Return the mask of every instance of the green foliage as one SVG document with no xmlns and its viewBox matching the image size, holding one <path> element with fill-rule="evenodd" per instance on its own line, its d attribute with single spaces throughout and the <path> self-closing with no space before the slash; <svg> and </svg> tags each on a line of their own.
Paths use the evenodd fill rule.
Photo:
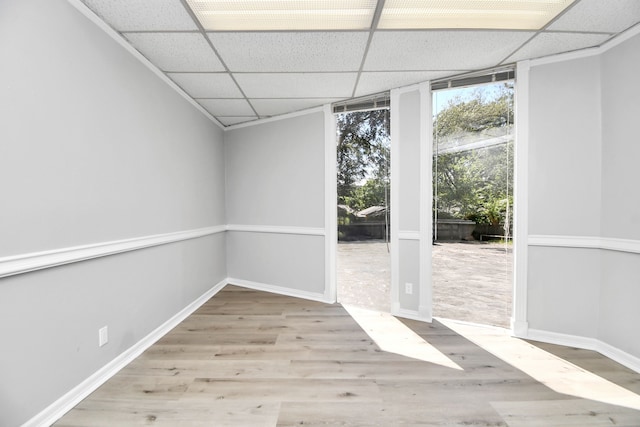
<svg viewBox="0 0 640 427">
<path fill-rule="evenodd" d="M 388 191 L 388 184 L 385 180 L 377 178 L 372 179 L 368 179 L 363 185 L 355 186 L 349 194 L 344 196 L 345 204 L 357 211 L 365 209 L 372 206 L 385 206 L 385 191 Z"/>
<path fill-rule="evenodd" d="M 513 176 L 511 172 L 513 163 L 513 141 L 481 148 L 455 151 L 435 155 L 433 164 L 436 189 L 436 202 L 439 218 L 471 219 L 481 224 L 495 224 L 505 223 L 507 213 L 511 222 L 512 214 L 508 208 L 512 205 Z M 434 140 L 439 141 L 449 141 L 449 146 L 455 146 L 457 141 L 466 139 L 472 141 L 487 140 L 493 134 L 500 135 L 496 128 L 505 128 L 513 123 L 513 85 L 504 85 L 497 97 L 488 101 L 481 90 L 476 90 L 469 99 L 456 98 L 450 101 L 447 106 L 438 113 L 434 121 Z"/>
<path fill-rule="evenodd" d="M 338 129 L 337 166 L 338 204 L 344 204 L 358 211 L 374 205 L 385 206 L 385 191 L 388 200 L 389 183 L 388 181 L 390 157 L 389 122 L 389 110 L 374 110 L 368 111 L 347 113 L 338 115 L 337 124 Z"/>
<path fill-rule="evenodd" d="M 507 215 L 511 218 L 513 178 L 511 173 L 513 162 L 513 141 L 476 149 L 451 151 L 434 156 L 434 173 L 437 195 L 438 217 L 471 219 L 482 224 L 493 224 L 504 223 Z M 373 206 L 388 206 L 389 194 L 390 141 L 389 134 L 390 119 L 388 109 L 338 114 L 337 178 L 338 184 L 338 204 L 346 205 L 357 211 Z M 437 115 L 434 121 L 434 140 L 449 142 L 454 146 L 461 140 L 485 140 L 506 131 L 513 123 L 513 84 L 507 83 L 500 88 L 496 96 L 489 97 L 482 88 L 476 90 L 467 98 L 454 98 Z M 340 208 L 339 221 L 344 224 L 360 220 Z"/>
<path fill-rule="evenodd" d="M 500 87 L 500 95 L 495 99 L 488 101 L 482 89 L 477 89 L 472 93 L 471 98 L 466 100 L 459 96 L 449 101 L 447 106 L 439 112 L 434 123 L 434 136 L 439 138 L 457 134 L 476 133 L 491 128 L 501 127 L 513 123 L 513 86 L 510 82 Z"/>
</svg>

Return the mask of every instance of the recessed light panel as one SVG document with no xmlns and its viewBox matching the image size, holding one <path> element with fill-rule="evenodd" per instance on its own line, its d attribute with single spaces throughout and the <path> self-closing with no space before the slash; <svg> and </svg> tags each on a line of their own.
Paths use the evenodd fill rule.
<svg viewBox="0 0 640 427">
<path fill-rule="evenodd" d="M 373 0 L 186 0 L 204 28 L 209 31 L 257 31 L 280 30 L 355 30 L 370 29 L 377 1 Z"/>
<path fill-rule="evenodd" d="M 385 29 L 441 29 L 445 28 L 476 29 L 508 29 L 537 30 L 543 27 L 571 4 L 575 0 L 386 0 L 381 16 L 378 28 Z"/>
</svg>

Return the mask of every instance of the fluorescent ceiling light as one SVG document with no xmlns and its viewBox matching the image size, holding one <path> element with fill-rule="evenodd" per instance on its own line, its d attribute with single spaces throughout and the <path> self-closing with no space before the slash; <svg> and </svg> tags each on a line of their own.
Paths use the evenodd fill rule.
<svg viewBox="0 0 640 427">
<path fill-rule="evenodd" d="M 537 30 L 543 27 L 571 4 L 575 0 L 386 0 L 378 26 L 382 29 L 443 29 L 447 28 L 464 29 L 504 29 Z"/>
<path fill-rule="evenodd" d="M 205 30 L 214 31 L 258 31 L 281 30 L 366 30 L 370 28 L 377 3 L 375 0 L 199 0 L 186 0 Z"/>
</svg>

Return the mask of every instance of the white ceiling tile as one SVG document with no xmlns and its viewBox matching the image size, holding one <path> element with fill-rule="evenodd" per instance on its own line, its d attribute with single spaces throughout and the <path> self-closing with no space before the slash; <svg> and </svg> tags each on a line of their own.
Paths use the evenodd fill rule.
<svg viewBox="0 0 640 427">
<path fill-rule="evenodd" d="M 255 116 L 240 116 L 238 117 L 217 117 L 216 119 L 220 122 L 225 126 L 230 126 L 236 124 L 238 124 L 251 121 L 256 120 L 259 118 Z"/>
<path fill-rule="evenodd" d="M 251 74 L 234 74 L 234 76 L 248 98 L 345 98 L 351 96 L 357 73 L 253 73 Z"/>
<path fill-rule="evenodd" d="M 250 101 L 260 116 L 273 116 L 301 110 L 328 104 L 338 101 L 341 98 L 311 98 L 309 99 L 251 99 Z"/>
<path fill-rule="evenodd" d="M 368 38 L 368 32 L 316 32 L 302 33 L 280 32 L 245 33 L 210 33 L 209 37 L 223 59 L 231 71 L 242 72 L 316 71 L 358 71 Z"/>
<path fill-rule="evenodd" d="M 378 93 L 392 89 L 430 80 L 449 76 L 460 73 L 462 71 L 431 71 L 409 72 L 362 72 L 356 92 L 355 96 L 361 96 Z"/>
<path fill-rule="evenodd" d="M 498 31 L 379 31 L 374 34 L 364 68 L 365 71 L 384 71 L 469 70 L 487 68 L 495 65 L 516 49 L 534 34 L 533 32 Z"/>
<path fill-rule="evenodd" d="M 607 40 L 610 36 L 599 34 L 563 33 L 541 33 L 507 59 L 507 63 L 520 61 L 520 60 L 536 58 L 590 47 L 598 45 Z"/>
<path fill-rule="evenodd" d="M 242 94 L 229 75 L 225 73 L 169 73 L 168 76 L 188 93 L 192 98 L 243 98 Z"/>
<path fill-rule="evenodd" d="M 247 101 L 243 99 L 197 99 L 197 102 L 201 105 L 214 116 L 253 116 L 255 113 Z"/>
<path fill-rule="evenodd" d="M 640 22 L 640 1 L 636 0 L 582 0 L 548 27 L 549 30 L 570 31 L 599 32 L 620 32 L 639 22 Z"/>
<path fill-rule="evenodd" d="M 133 46 L 159 68 L 164 71 L 183 72 L 206 71 L 224 71 L 224 67 L 218 59 L 208 43 L 200 33 L 171 33 L 128 33 L 124 35 Z"/>
<path fill-rule="evenodd" d="M 171 30 L 180 31 L 197 30 L 197 26 L 193 21 L 187 11 L 179 0 L 82 0 L 85 4 L 106 22 L 119 31 L 156 31 Z"/>
</svg>

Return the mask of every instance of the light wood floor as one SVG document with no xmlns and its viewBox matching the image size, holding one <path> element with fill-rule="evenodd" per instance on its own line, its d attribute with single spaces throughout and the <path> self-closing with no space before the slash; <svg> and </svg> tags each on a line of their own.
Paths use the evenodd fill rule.
<svg viewBox="0 0 640 427">
<path fill-rule="evenodd" d="M 594 352 L 527 342 L 511 338 L 499 330 L 438 320 L 430 324 L 396 319 L 387 315 L 270 294 L 231 286 L 226 288 L 62 418 L 56 426 L 376 426 L 640 426 L 640 376 Z"/>
</svg>

